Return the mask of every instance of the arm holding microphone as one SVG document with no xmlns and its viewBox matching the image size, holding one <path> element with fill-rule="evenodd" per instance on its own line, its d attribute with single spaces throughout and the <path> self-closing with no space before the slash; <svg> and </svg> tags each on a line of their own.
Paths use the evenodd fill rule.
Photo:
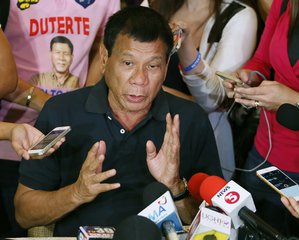
<svg viewBox="0 0 299 240">
<path fill-rule="evenodd" d="M 171 117 L 168 113 L 166 119 L 167 125 L 163 143 L 159 152 L 157 154 L 155 145 L 152 141 L 148 141 L 146 145 L 147 159 L 147 163 L 149 170 L 152 175 L 157 181 L 162 183 L 170 189 L 175 200 L 176 196 L 180 195 L 186 191 L 186 185 L 179 174 L 180 156 L 179 125 L 180 127 L 179 115 L 175 115 L 173 119 Z M 175 203 L 181 218 L 184 223 L 190 223 L 194 217 L 198 209 L 198 205 L 194 199 L 190 195 L 180 200 L 174 202 Z"/>
</svg>

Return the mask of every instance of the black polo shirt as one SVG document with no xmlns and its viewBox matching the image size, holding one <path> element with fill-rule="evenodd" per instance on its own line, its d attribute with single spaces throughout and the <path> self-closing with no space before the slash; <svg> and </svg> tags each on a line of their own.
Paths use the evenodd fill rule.
<svg viewBox="0 0 299 240">
<path fill-rule="evenodd" d="M 39 160 L 22 161 L 20 169 L 20 182 L 30 188 L 49 191 L 58 189 L 71 184 L 77 180 L 82 165 L 90 148 L 96 141 L 105 140 L 107 148 L 106 156 L 103 166 L 103 171 L 113 168 L 117 169 L 117 174 L 106 182 L 121 182 L 121 188 L 101 194 L 92 202 L 84 204 L 58 221 L 55 227 L 55 236 L 76 236 L 80 225 L 114 226 L 129 215 L 136 214 L 143 209 L 141 198 L 144 187 L 155 180 L 149 172 L 146 162 L 146 141 L 151 140 L 155 143 L 158 152 L 162 144 L 166 126 L 165 116 L 169 111 L 173 117 L 176 113 L 180 115 L 180 141 L 181 145 L 180 156 L 180 176 L 189 179 L 194 173 L 201 172 L 222 176 L 220 165 L 213 132 L 206 113 L 196 104 L 176 97 L 160 90 L 147 117 L 132 130 L 128 131 L 115 119 L 108 104 L 107 95 L 108 90 L 104 80 L 93 87 L 88 87 L 54 97 L 47 102 L 38 119 L 36 127 L 45 133 L 58 126 L 70 125 L 72 130 L 66 137 L 66 142 L 53 154 L 49 157 Z"/>
</svg>

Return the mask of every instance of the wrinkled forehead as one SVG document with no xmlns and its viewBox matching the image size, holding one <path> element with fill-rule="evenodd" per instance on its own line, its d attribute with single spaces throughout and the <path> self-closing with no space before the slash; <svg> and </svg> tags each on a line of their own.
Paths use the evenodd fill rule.
<svg viewBox="0 0 299 240">
<path fill-rule="evenodd" d="M 146 56 L 150 56 L 158 58 L 165 59 L 167 58 L 167 47 L 165 43 L 159 38 L 158 39 L 149 41 L 145 41 L 139 40 L 134 37 L 127 34 L 119 34 L 116 39 L 115 43 L 112 50 L 112 54 L 123 54 L 127 55 L 134 54 L 145 54 Z"/>
</svg>

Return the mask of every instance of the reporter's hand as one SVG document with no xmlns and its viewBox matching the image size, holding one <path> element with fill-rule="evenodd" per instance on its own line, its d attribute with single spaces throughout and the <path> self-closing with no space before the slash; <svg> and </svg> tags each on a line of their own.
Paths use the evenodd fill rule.
<svg viewBox="0 0 299 240">
<path fill-rule="evenodd" d="M 169 25 L 172 30 L 172 32 L 175 32 L 180 29 L 181 31 L 182 29 L 181 41 L 184 42 L 185 38 L 190 35 L 190 30 L 186 23 L 182 21 L 173 21 L 169 23 Z"/>
<path fill-rule="evenodd" d="M 226 96 L 229 98 L 233 98 L 235 97 L 235 93 L 234 90 L 236 86 L 236 82 L 232 80 L 228 79 L 223 79 L 223 85 L 225 89 L 226 93 Z M 237 78 L 239 78 L 237 72 L 233 73 L 230 73 L 230 75 L 235 76 Z"/>
<path fill-rule="evenodd" d="M 253 72 L 249 70 L 244 70 L 242 69 L 230 74 L 230 75 L 234 76 L 239 79 L 243 82 L 244 86 L 248 87 L 250 86 L 254 86 L 260 83 L 260 81 L 256 75 L 251 73 Z M 235 81 L 228 79 L 224 79 L 223 84 L 224 85 L 227 97 L 230 98 L 240 97 L 240 95 L 236 95 L 238 94 L 234 91 L 236 87 L 238 87 L 237 83 Z"/>
<path fill-rule="evenodd" d="M 236 96 L 235 101 L 248 106 L 254 107 L 257 105 L 266 109 L 275 111 L 284 103 L 288 103 L 292 104 L 296 102 L 296 99 L 299 99 L 299 94 L 292 89 L 276 81 L 264 80 L 258 87 L 245 88 L 235 87 Z"/>
<path fill-rule="evenodd" d="M 11 135 L 11 139 L 12 145 L 17 154 L 27 160 L 30 158 L 33 159 L 41 159 L 51 154 L 60 147 L 60 145 L 65 141 L 65 137 L 59 141 L 51 148 L 44 154 L 39 156 L 30 157 L 28 153 L 28 149 L 34 144 L 36 143 L 46 135 L 42 134 L 39 130 L 32 126 L 27 124 L 16 124 L 16 126 L 12 128 Z"/>
<path fill-rule="evenodd" d="M 289 198 L 289 199 L 285 197 L 281 197 L 281 200 L 284 205 L 289 211 L 293 216 L 299 219 L 299 202 L 298 202 L 293 198 Z"/>
<path fill-rule="evenodd" d="M 77 200 L 82 203 L 89 202 L 93 200 L 101 193 L 107 192 L 120 187 L 120 183 L 104 183 L 102 182 L 116 175 L 116 169 L 111 169 L 104 172 L 102 170 L 102 166 L 105 158 L 106 150 L 106 145 L 104 141 L 99 142 L 95 143 L 89 151 L 84 163 L 82 166 L 79 176 L 74 186 L 74 195 Z"/>
</svg>

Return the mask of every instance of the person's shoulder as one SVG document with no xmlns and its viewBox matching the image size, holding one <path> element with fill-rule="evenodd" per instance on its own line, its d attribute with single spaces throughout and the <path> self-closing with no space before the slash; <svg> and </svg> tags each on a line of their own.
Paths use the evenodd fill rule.
<svg viewBox="0 0 299 240">
<path fill-rule="evenodd" d="M 252 7 L 240 2 L 235 2 L 240 5 L 241 8 L 232 15 L 228 21 L 228 22 L 225 27 L 225 31 L 227 29 L 233 29 L 237 28 L 238 30 L 242 29 L 246 30 L 246 27 L 253 26 L 257 26 L 258 17 L 256 12 Z M 245 23 L 245 27 L 244 25 Z"/>
<path fill-rule="evenodd" d="M 234 17 L 237 18 L 242 18 L 246 17 L 253 18 L 257 18 L 257 14 L 255 10 L 255 9 L 248 5 L 244 3 L 237 1 L 237 3 L 241 5 L 243 8 L 243 9 L 236 13 Z"/>
</svg>

